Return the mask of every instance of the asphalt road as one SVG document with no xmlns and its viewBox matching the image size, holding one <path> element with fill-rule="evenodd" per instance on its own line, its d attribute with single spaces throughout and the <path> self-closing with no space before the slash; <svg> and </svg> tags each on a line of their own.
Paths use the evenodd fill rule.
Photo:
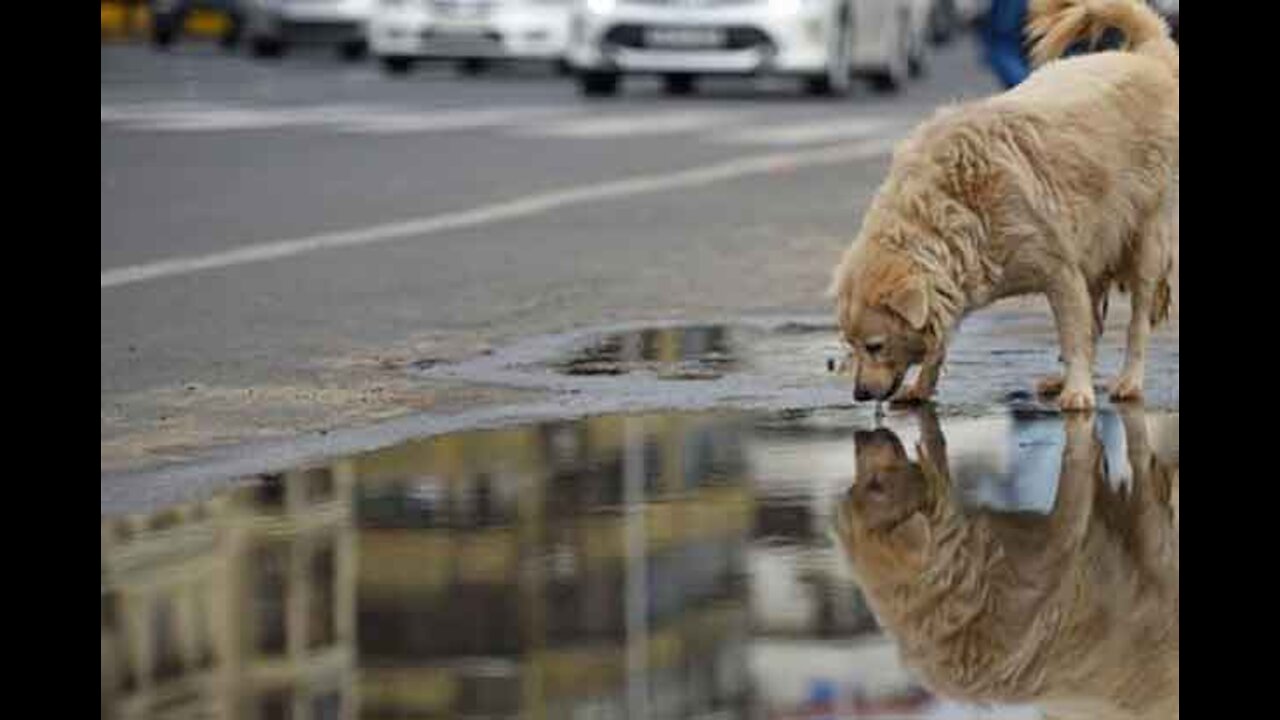
<svg viewBox="0 0 1280 720">
<path fill-rule="evenodd" d="M 825 288 L 831 265 L 856 231 L 859 216 L 884 173 L 892 140 L 944 101 L 987 94 L 996 88 L 970 40 L 963 39 L 936 51 L 928 73 L 897 96 L 877 95 L 863 84 L 839 101 L 804 98 L 795 84 L 781 81 L 717 81 L 690 97 L 665 97 L 656 83 L 636 81 L 614 100 L 582 100 L 571 82 L 537 66 L 462 78 L 447 67 L 389 79 L 373 63 L 345 64 L 326 53 L 297 54 L 269 63 L 193 43 L 159 54 L 143 46 L 103 45 L 101 56 L 101 361 L 103 473 L 199 457 L 218 447 L 370 422 L 425 410 L 441 412 L 516 399 L 518 391 L 420 382 L 402 372 L 414 360 L 463 358 L 537 334 L 621 321 L 772 313 L 827 314 Z"/>
</svg>

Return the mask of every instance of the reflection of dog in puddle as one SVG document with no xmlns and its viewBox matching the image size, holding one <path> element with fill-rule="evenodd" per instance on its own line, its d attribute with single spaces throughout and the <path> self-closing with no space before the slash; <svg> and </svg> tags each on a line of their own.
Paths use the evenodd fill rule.
<svg viewBox="0 0 1280 720">
<path fill-rule="evenodd" d="M 1132 481 L 1118 486 L 1109 481 L 1104 449 L 1091 414 L 1070 414 L 1063 418 L 1065 439 L 1055 500 L 1048 514 L 965 508 L 960 501 L 948 469 L 945 441 L 933 412 L 922 411 L 918 461 L 911 461 L 896 435 L 887 429 L 856 433 L 856 480 L 839 505 L 837 528 L 854 575 L 881 625 L 897 639 L 904 660 L 935 693 L 971 702 L 1034 703 L 1055 718 L 1176 718 L 1178 714 L 1178 566 L 1177 465 L 1157 457 L 1149 440 L 1146 416 L 1139 407 L 1120 411 Z"/>
</svg>

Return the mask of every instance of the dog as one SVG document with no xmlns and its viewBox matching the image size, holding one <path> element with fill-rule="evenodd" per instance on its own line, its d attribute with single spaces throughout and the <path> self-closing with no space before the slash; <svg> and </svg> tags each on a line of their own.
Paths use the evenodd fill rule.
<svg viewBox="0 0 1280 720">
<path fill-rule="evenodd" d="M 1034 704 L 1053 718 L 1166 720 L 1178 717 L 1178 465 L 1152 451 L 1145 412 L 1131 403 L 1120 408 L 1132 482 L 1118 486 L 1107 469 L 1092 413 L 1069 413 L 1062 416 L 1064 443 L 1056 493 L 1048 514 L 966 507 L 947 467 L 945 440 L 932 413 L 923 411 L 917 462 L 911 462 L 896 435 L 885 428 L 855 435 L 856 480 L 837 506 L 834 526 L 854 577 L 881 626 L 897 640 L 903 662 L 935 693 L 968 702 Z"/>
<path fill-rule="evenodd" d="M 1056 392 L 1062 410 L 1088 410 L 1097 405 L 1092 381 L 1096 346 L 1112 288 L 1130 293 L 1131 311 L 1124 366 L 1109 391 L 1115 401 L 1141 400 L 1145 371 L 1145 354 L 1150 328 L 1168 317 L 1176 301 L 1178 184 L 1178 51 L 1163 20 L 1139 0 L 1040 0 L 1032 5 L 1028 27 L 1036 69 L 1019 87 L 984 100 L 942 108 L 895 147 L 889 174 L 874 196 L 858 234 L 836 266 L 828 294 L 835 298 L 837 320 L 856 370 L 854 399 L 918 404 L 933 397 L 951 333 L 966 314 L 1006 297 L 1041 293 L 1048 298 L 1055 320 L 1065 375 L 1040 384 L 1041 391 Z M 1060 59 L 1069 46 L 1115 28 L 1126 36 L 1126 49 Z M 920 365 L 914 384 L 903 386 L 905 373 Z"/>
</svg>

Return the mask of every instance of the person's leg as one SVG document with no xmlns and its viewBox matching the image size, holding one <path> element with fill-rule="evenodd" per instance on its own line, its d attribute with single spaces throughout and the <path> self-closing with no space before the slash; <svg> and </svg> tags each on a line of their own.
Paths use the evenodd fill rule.
<svg viewBox="0 0 1280 720">
<path fill-rule="evenodd" d="M 1030 71 L 1022 54 L 1020 43 L 1004 38 L 994 38 L 988 49 L 988 62 L 997 76 L 1007 89 L 1013 87 L 1024 81 Z"/>
<path fill-rule="evenodd" d="M 1026 14 L 1026 0 L 993 0 L 987 19 L 987 26 L 983 34 L 986 45 L 986 61 L 1005 87 L 1012 87 L 1023 81 L 1030 71 L 1023 43 Z"/>
</svg>

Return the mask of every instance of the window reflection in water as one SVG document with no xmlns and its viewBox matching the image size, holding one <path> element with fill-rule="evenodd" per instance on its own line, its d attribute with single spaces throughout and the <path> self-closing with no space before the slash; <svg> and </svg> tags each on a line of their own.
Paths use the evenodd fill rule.
<svg viewBox="0 0 1280 720">
<path fill-rule="evenodd" d="M 103 716 L 142 717 L 161 706 L 187 716 L 287 718 L 473 717 L 783 717 L 829 711 L 850 716 L 891 707 L 900 714 L 922 713 L 931 701 L 900 667 L 829 529 L 855 462 L 850 433 L 783 427 L 741 415 L 686 414 L 627 418 L 611 416 L 425 439 L 245 484 L 213 498 L 152 516 L 103 520 Z M 1027 460 L 1015 429 L 975 434 L 956 425 L 955 475 L 966 496 L 1014 502 L 1037 494 L 1036 480 L 986 493 L 974 483 L 1035 475 L 1046 463 Z M 971 448 L 1003 447 L 1003 467 Z M 643 340 L 657 352 L 663 338 Z M 711 349 L 724 339 L 697 340 Z"/>
</svg>

